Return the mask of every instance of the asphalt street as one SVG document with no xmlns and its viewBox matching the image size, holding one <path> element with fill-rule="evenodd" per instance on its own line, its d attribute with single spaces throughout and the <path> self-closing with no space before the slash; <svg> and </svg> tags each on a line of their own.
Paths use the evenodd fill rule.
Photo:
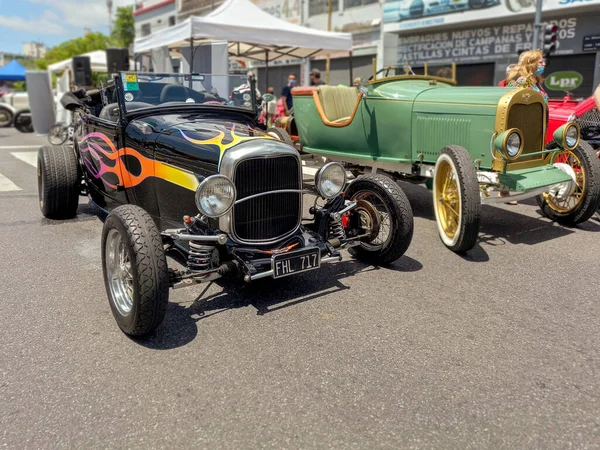
<svg viewBox="0 0 600 450">
<path fill-rule="evenodd" d="M 171 292 L 167 317 L 155 335 L 146 340 L 130 339 L 118 329 L 109 308 L 102 277 L 100 242 L 102 222 L 95 208 L 82 198 L 77 219 L 60 222 L 43 219 L 38 207 L 35 155 L 42 138 L 0 128 L 0 448 L 273 448 L 277 449 L 346 448 L 457 448 L 461 449 L 504 448 L 600 448 L 600 324 L 599 281 L 600 223 L 592 220 L 572 230 L 560 227 L 541 217 L 534 200 L 512 206 L 484 207 L 479 245 L 464 258 L 445 249 L 437 234 L 430 193 L 420 186 L 403 185 L 415 213 L 415 235 L 407 254 L 390 267 L 378 268 L 355 261 L 346 253 L 346 261 L 288 279 L 266 280 L 250 285 L 215 283 Z"/>
</svg>

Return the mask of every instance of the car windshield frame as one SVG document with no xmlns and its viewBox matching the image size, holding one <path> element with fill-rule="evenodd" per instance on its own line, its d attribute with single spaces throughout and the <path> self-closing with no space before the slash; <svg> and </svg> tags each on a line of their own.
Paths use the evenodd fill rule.
<svg viewBox="0 0 600 450">
<path fill-rule="evenodd" d="M 232 74 L 221 75 L 217 74 L 187 73 L 161 73 L 124 71 L 115 76 L 118 87 L 118 100 L 123 111 L 127 114 L 140 109 L 167 107 L 182 107 L 186 108 L 198 106 L 241 109 L 252 112 L 252 101 L 256 102 L 259 94 L 256 90 L 254 97 L 250 86 L 254 84 L 248 75 Z"/>
</svg>

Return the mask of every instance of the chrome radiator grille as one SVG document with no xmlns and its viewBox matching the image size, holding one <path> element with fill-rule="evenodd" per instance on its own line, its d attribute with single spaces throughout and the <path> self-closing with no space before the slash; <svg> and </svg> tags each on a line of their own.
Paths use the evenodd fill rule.
<svg viewBox="0 0 600 450">
<path fill-rule="evenodd" d="M 543 125 L 544 121 L 544 111 L 543 106 L 539 103 L 534 103 L 529 105 L 521 104 L 516 104 L 511 107 L 508 114 L 507 129 L 514 128 L 518 128 L 523 133 L 524 139 L 524 145 L 523 155 L 530 153 L 539 152 L 543 150 L 544 142 L 544 136 L 545 130 Z M 526 161 L 543 158 L 542 156 L 519 159 L 522 161 Z"/>
<path fill-rule="evenodd" d="M 301 219 L 302 194 L 298 192 L 292 193 L 287 192 L 279 193 L 278 192 L 256 197 L 236 205 L 233 211 L 233 230 L 238 239 L 242 241 L 268 241 L 282 237 L 291 232 L 297 227 Z M 237 166 L 234 178 L 238 200 L 257 194 L 285 189 L 302 190 L 302 183 L 298 158 L 290 155 L 276 157 L 248 159 L 241 161 Z"/>
</svg>

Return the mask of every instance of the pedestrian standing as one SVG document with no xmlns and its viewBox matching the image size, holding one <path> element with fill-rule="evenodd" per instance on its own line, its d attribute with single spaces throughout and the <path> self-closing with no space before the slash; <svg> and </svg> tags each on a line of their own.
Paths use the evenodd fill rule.
<svg viewBox="0 0 600 450">
<path fill-rule="evenodd" d="M 313 86 L 318 86 L 326 84 L 321 80 L 321 74 L 319 69 L 315 68 L 313 68 L 310 75 L 311 81 L 310 85 Z"/>
<path fill-rule="evenodd" d="M 292 91 L 291 93 L 292 88 L 296 86 L 296 74 L 290 73 L 288 77 L 288 84 L 283 87 L 281 97 L 282 95 L 282 101 L 284 108 L 284 113 L 286 116 L 290 116 L 290 111 L 293 106 Z"/>
<path fill-rule="evenodd" d="M 524 52 L 519 56 L 517 67 L 512 70 L 507 77 L 507 87 L 524 87 L 529 88 L 541 94 L 547 104 L 549 95 L 543 90 L 542 84 L 543 80 L 541 77 L 545 69 L 546 63 L 541 50 L 537 49 Z"/>
<path fill-rule="evenodd" d="M 499 88 L 500 87 L 507 87 L 509 79 L 510 74 L 516 69 L 517 65 L 518 64 L 510 64 L 506 69 L 505 76 L 506 78 L 498 83 Z"/>
</svg>

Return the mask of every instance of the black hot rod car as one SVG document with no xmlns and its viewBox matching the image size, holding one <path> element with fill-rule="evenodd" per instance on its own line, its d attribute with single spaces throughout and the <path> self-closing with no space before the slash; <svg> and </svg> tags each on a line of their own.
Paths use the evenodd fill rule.
<svg viewBox="0 0 600 450">
<path fill-rule="evenodd" d="M 40 149 L 38 159 L 39 204 L 44 217 L 59 219 L 75 216 L 81 194 L 109 214 L 104 221 L 101 246 L 104 278 L 110 305 L 119 327 L 129 335 L 145 335 L 158 327 L 165 314 L 169 289 L 210 281 L 222 277 L 241 278 L 247 282 L 266 277 L 279 278 L 321 267 L 321 263 L 341 260 L 340 248 L 352 246 L 357 257 L 375 264 L 391 263 L 405 253 L 412 239 L 413 219 L 409 202 L 400 188 L 387 177 L 373 173 L 358 178 L 346 187 L 346 172 L 338 162 L 324 165 L 316 174 L 314 191 L 307 191 L 303 183 L 302 162 L 296 149 L 259 129 L 255 110 L 248 105 L 236 106 L 234 101 L 218 94 L 241 84 L 240 77 L 141 73 L 120 73 L 93 98 L 76 105 L 74 146 L 47 146 Z M 303 193 L 318 193 L 309 219 L 303 219 Z M 166 255 L 176 254 L 184 264 L 169 268 Z"/>
</svg>

